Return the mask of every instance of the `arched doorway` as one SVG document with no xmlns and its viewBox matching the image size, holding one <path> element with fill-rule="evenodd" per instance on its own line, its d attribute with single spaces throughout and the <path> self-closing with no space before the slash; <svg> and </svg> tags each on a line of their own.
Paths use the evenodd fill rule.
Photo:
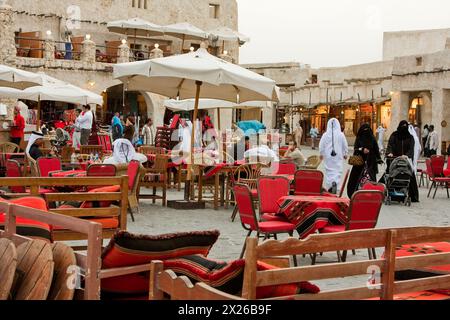
<svg viewBox="0 0 450 320">
<path fill-rule="evenodd" d="M 110 87 L 103 92 L 104 102 L 102 117 L 102 122 L 106 123 L 110 123 L 115 112 L 118 112 L 125 117 L 129 115 L 136 115 L 146 120 L 151 114 L 148 107 L 149 103 L 152 111 L 153 110 L 153 106 L 147 94 L 136 91 L 123 91 L 123 83 L 115 86 Z"/>
</svg>

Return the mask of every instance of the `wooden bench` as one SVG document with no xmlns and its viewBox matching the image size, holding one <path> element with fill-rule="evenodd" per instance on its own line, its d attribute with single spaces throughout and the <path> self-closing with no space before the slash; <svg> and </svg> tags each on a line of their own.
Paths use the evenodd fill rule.
<svg viewBox="0 0 450 320">
<path fill-rule="evenodd" d="M 299 300 L 355 300 L 372 299 L 393 300 L 395 295 L 432 290 L 450 288 L 450 274 L 443 275 L 437 274 L 430 277 L 404 281 L 395 281 L 395 272 L 434 266 L 446 265 L 450 264 L 450 253 L 441 253 L 403 257 L 396 257 L 396 248 L 401 245 L 450 241 L 450 228 L 417 227 L 419 228 L 389 229 L 362 231 L 354 231 L 329 235 L 314 235 L 305 240 L 299 240 L 292 238 L 285 241 L 270 240 L 260 244 L 256 238 L 248 238 L 242 297 L 232 296 L 201 283 L 194 286 L 190 280 L 185 277 L 178 277 L 170 270 L 164 271 L 162 262 L 152 262 L 151 269 L 150 300 L 162 300 L 165 293 L 173 299 L 187 300 L 242 299 L 256 300 L 256 289 L 260 287 L 302 282 L 358 276 L 364 276 L 360 286 L 353 288 L 344 288 L 313 294 L 306 294 L 277 298 L 276 300 L 294 299 Z M 281 269 L 265 271 L 257 271 L 257 260 L 295 255 L 312 254 L 319 252 L 349 251 L 369 248 L 385 248 L 385 258 L 367 261 L 358 261 Z M 380 282 L 370 283 L 367 279 L 373 275 L 379 275 Z"/>
<path fill-rule="evenodd" d="M 118 224 L 117 228 L 104 228 L 102 232 L 104 238 L 109 238 L 118 231 L 127 229 L 128 189 L 128 176 L 112 177 L 60 178 L 1 178 L 1 185 L 5 187 L 15 187 L 19 186 L 29 188 L 27 193 L 22 193 L 4 194 L 3 196 L 9 198 L 18 198 L 30 196 L 39 196 L 45 199 L 49 208 L 50 212 L 56 213 L 81 219 L 95 219 L 96 221 L 104 219 L 118 219 Z M 72 187 L 75 189 L 83 187 L 97 187 L 114 186 L 116 185 L 120 186 L 120 192 L 105 192 L 99 193 L 77 192 L 56 192 L 44 194 L 40 194 L 40 188 L 44 187 L 50 189 L 61 187 Z M 75 202 L 115 202 L 118 204 L 103 208 L 55 208 L 54 203 Z M 66 230 L 61 225 L 55 225 L 59 227 L 51 233 L 55 241 L 78 240 L 86 240 L 86 235 Z"/>
</svg>

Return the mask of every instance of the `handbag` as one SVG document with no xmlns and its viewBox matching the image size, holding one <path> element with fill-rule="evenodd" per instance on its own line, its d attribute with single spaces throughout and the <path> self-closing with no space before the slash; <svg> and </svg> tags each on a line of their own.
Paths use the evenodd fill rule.
<svg viewBox="0 0 450 320">
<path fill-rule="evenodd" d="M 349 165 L 356 166 L 363 166 L 365 162 L 362 156 L 357 155 L 355 156 L 351 156 L 349 159 Z"/>
</svg>

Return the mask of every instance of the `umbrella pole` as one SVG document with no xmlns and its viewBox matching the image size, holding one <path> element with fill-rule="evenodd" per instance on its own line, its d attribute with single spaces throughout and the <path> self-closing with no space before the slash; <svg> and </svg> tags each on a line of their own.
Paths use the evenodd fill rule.
<svg viewBox="0 0 450 320">
<path fill-rule="evenodd" d="M 40 117 L 41 109 L 41 101 L 39 96 L 38 100 L 37 117 L 36 128 L 38 132 L 40 129 L 41 115 Z"/>
<path fill-rule="evenodd" d="M 195 105 L 194 110 L 193 121 L 191 137 L 191 145 L 190 162 L 188 165 L 188 169 L 186 182 L 185 187 L 185 201 L 189 201 L 190 197 L 190 193 L 191 185 L 193 178 L 193 168 L 195 157 L 194 158 L 195 144 L 196 122 L 198 115 L 199 102 L 200 94 L 202 83 L 201 81 L 196 81 L 196 85 L 197 87 L 196 92 Z"/>
<path fill-rule="evenodd" d="M 181 54 L 185 53 L 184 52 L 185 37 L 187 35 L 183 34 L 182 44 L 181 49 Z"/>
</svg>

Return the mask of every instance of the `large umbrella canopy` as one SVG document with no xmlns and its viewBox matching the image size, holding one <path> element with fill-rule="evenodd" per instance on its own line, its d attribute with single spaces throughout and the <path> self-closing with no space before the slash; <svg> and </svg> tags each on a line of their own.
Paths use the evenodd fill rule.
<svg viewBox="0 0 450 320">
<path fill-rule="evenodd" d="M 278 101 L 278 95 L 275 81 L 241 67 L 218 58 L 208 53 L 202 46 L 198 51 L 181 55 L 142 61 L 114 65 L 114 77 L 124 82 L 128 90 L 143 91 L 148 91 L 172 98 L 188 99 L 195 98 L 204 98 L 224 100 L 236 103 L 251 101 Z M 201 91 L 197 97 L 197 81 L 201 81 Z"/>
<path fill-rule="evenodd" d="M 243 42 L 245 43 L 250 41 L 250 38 L 238 32 L 227 27 L 220 27 L 213 30 L 209 31 L 209 33 L 215 41 L 236 41 Z"/>
<path fill-rule="evenodd" d="M 33 101 L 53 101 L 84 105 L 91 104 L 103 105 L 103 98 L 101 96 L 89 91 L 64 82 L 48 76 L 41 74 L 43 81 L 43 85 L 31 87 L 24 90 L 20 90 L 6 87 L 0 87 L 0 96 L 7 98 L 28 100 Z"/>
<path fill-rule="evenodd" d="M 165 35 L 176 37 L 185 40 L 203 40 L 208 38 L 208 33 L 200 29 L 199 28 L 188 23 L 179 23 L 175 24 L 169 25 L 163 27 Z"/>
<path fill-rule="evenodd" d="M 160 36 L 164 35 L 164 30 L 162 26 L 155 24 L 139 18 L 134 18 L 127 20 L 121 20 L 109 22 L 107 25 L 108 30 L 115 33 L 136 36 L 142 36 L 147 37 Z"/>
<path fill-rule="evenodd" d="M 4 65 L 0 65 L 0 87 L 6 87 L 19 89 L 23 89 L 34 86 L 42 85 L 44 80 L 40 74 L 38 74 L 19 69 Z"/>
<path fill-rule="evenodd" d="M 212 99 L 200 99 L 198 110 L 223 109 L 241 109 L 264 108 L 272 109 L 272 104 L 265 101 L 254 101 L 238 104 L 227 101 Z M 179 100 L 172 99 L 164 101 L 164 105 L 165 107 L 173 111 L 193 111 L 195 108 L 195 99 Z"/>
</svg>

